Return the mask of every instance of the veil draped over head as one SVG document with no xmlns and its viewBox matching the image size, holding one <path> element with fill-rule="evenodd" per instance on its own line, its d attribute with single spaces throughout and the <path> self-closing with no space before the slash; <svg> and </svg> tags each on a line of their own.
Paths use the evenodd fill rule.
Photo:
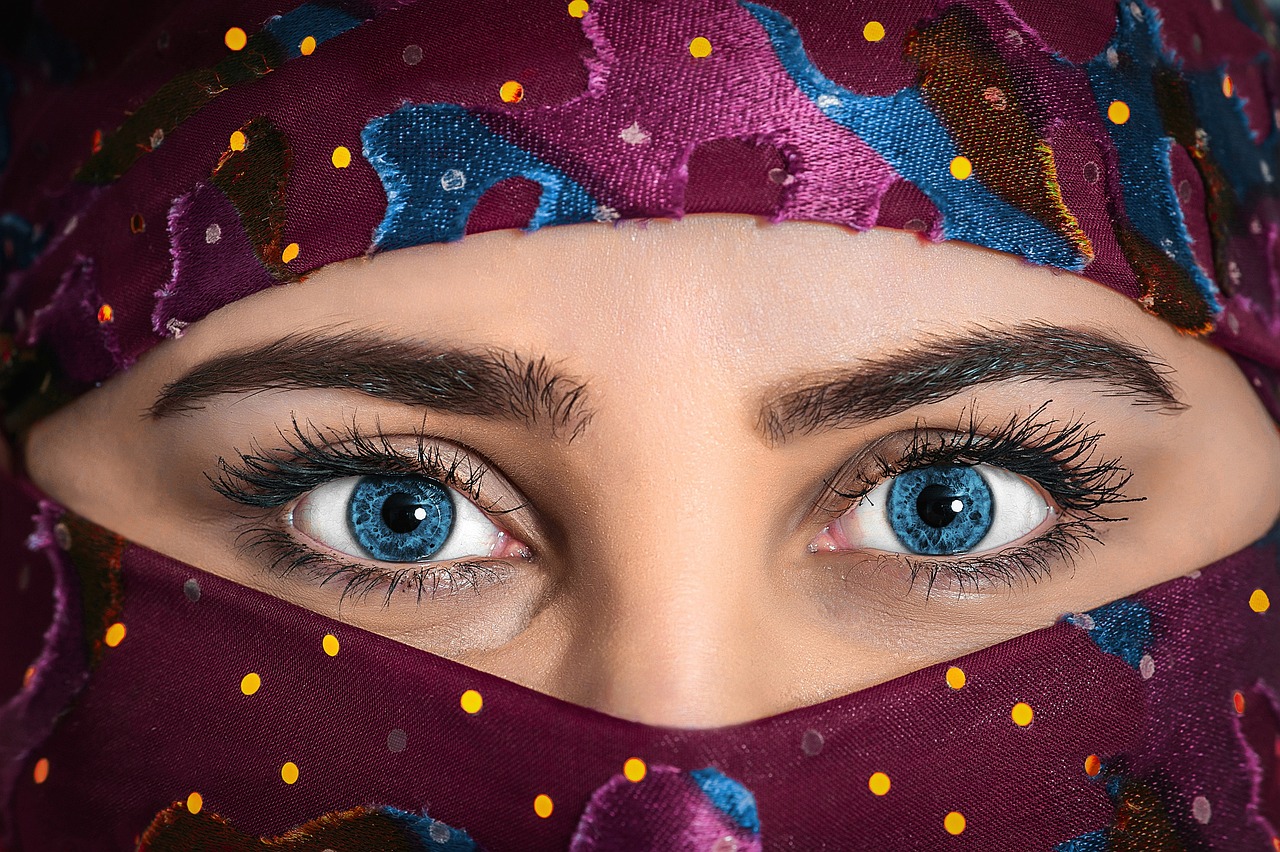
<svg viewBox="0 0 1280 852">
<path fill-rule="evenodd" d="M 492 230 L 715 212 L 917 231 L 923 240 L 961 240 L 1080 274 L 1133 299 L 1139 308 L 1230 353 L 1273 416 L 1280 419 L 1280 71 L 1276 25 L 1258 0 L 895 0 L 583 0 L 543 2 L 371 0 L 103 3 L 49 0 L 0 12 L 0 219 L 5 283 L 0 296 L 0 402 L 10 438 L 220 307 L 344 259 Z M 1280 729 L 1277 534 L 1200 571 L 977 653 L 845 697 L 729 729 L 662 730 L 579 708 L 267 596 L 129 542 L 49 501 L 18 468 L 0 499 L 0 849 L 234 849 L 331 850 L 920 849 L 955 843 L 982 850 L 1280 849 L 1276 745 Z"/>
</svg>

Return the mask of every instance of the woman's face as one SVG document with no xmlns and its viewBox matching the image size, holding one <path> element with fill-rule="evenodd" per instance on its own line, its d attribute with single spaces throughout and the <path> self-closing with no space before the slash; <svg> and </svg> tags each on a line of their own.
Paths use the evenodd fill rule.
<svg viewBox="0 0 1280 852">
<path fill-rule="evenodd" d="M 1209 564 L 1261 537 L 1280 513 L 1280 438 L 1243 376 L 1220 349 L 1179 333 L 1104 286 L 963 243 L 926 244 L 910 233 L 716 216 L 487 234 L 345 262 L 222 308 L 151 351 L 133 368 L 38 424 L 25 446 L 33 480 L 69 508 L 147 547 L 340 620 L 613 715 L 658 724 L 705 727 L 749 720 L 850 692 L 1006 639 Z"/>
</svg>

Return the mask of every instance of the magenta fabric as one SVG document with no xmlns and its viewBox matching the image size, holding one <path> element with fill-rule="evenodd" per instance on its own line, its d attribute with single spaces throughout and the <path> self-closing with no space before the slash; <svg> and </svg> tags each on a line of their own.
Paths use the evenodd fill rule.
<svg viewBox="0 0 1280 852">
<path fill-rule="evenodd" d="M 1276 189 L 1280 81 L 1274 22 L 1253 0 L 1046 3 L 1035 0 L 909 0 L 898 2 L 595 0 L 581 17 L 556 2 L 236 2 L 36 5 L 30 39 L 6 59 L 0 82 L 0 220 L 5 278 L 0 300 L 1 363 L 37 352 L 57 366 L 50 386 L 72 395 L 109 379 L 217 308 L 347 258 L 489 230 L 716 212 L 916 231 L 925 239 L 967 241 L 1087 276 L 1175 326 L 1230 351 L 1272 414 L 1280 419 L 1280 217 Z M 47 500 L 23 477 L 0 481 L 0 546 L 7 585 L 0 601 L 0 850 L 546 850 L 969 849 L 1083 852 L 1140 849 L 1280 850 L 1279 531 L 1205 569 L 962 658 L 842 698 L 732 728 L 698 731 L 654 728 L 607 717 L 334 621 L 130 543 Z M 644 761 L 644 778 L 628 778 L 627 760 Z"/>
</svg>

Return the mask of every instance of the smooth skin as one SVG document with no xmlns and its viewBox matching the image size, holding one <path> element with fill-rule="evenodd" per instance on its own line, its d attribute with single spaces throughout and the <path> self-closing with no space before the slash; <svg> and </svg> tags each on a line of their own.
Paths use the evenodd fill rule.
<svg viewBox="0 0 1280 852">
<path fill-rule="evenodd" d="M 1280 515 L 1280 436 L 1245 379 L 1223 350 L 1178 332 L 1130 300 L 1092 281 L 963 243 L 928 244 L 913 234 L 882 229 L 861 233 L 818 223 L 769 224 L 741 215 L 697 215 L 685 219 L 491 233 L 334 264 L 293 285 L 262 292 L 217 311 L 146 354 L 136 366 L 37 424 L 24 447 L 33 480 L 66 507 L 151 549 L 319 612 L 583 705 L 651 724 L 700 727 L 748 721 L 848 693 L 1007 639 L 1210 564 L 1258 540 Z M 1111 518 L 1073 561 L 1055 560 L 1048 577 L 985 586 L 913 582 L 900 558 L 826 549 L 823 531 L 832 518 L 811 512 L 826 479 L 879 438 L 917 426 L 953 431 L 974 407 L 990 425 L 1029 413 L 1047 402 L 1041 418 L 1085 421 L 1102 434 L 1096 450 L 1133 474 L 1123 492 L 1145 500 L 1100 508 Z M 204 476 L 254 446 L 280 450 L 292 416 L 326 430 L 349 424 L 412 449 L 415 431 L 471 449 L 490 462 L 523 507 L 494 520 L 529 552 L 509 559 L 498 581 L 422 598 L 410 590 L 342 598 L 343 582 L 271 575 L 266 558 L 235 546 L 244 508 L 215 493 Z M 196 410 L 156 420 L 145 415 L 162 388 L 208 358 L 272 341 L 288 332 L 363 329 L 439 345 L 500 348 L 553 364 L 585 384 L 591 418 L 573 441 L 518 422 L 426 410 L 343 390 L 292 390 L 220 395 Z M 770 441 L 758 430 L 761 399 L 806 377 L 898 351 L 929 335 L 1031 320 L 1108 334 L 1164 364 L 1185 410 L 1160 410 L 1087 381 L 984 383 L 955 397 L 846 428 Z"/>
</svg>

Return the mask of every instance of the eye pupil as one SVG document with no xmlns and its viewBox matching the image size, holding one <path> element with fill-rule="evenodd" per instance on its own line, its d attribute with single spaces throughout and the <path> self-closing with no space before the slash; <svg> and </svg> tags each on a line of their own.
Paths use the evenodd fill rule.
<svg viewBox="0 0 1280 852">
<path fill-rule="evenodd" d="M 914 553 L 942 555 L 958 553 L 972 549 L 991 529 L 994 512 L 993 494 L 982 476 L 972 466 L 939 464 L 906 472 L 894 477 L 889 489 L 888 502 L 889 527 L 901 543 Z"/>
<path fill-rule="evenodd" d="M 420 503 L 420 499 L 403 492 L 396 492 L 387 497 L 382 505 L 381 516 L 384 524 L 395 533 L 409 533 L 416 529 L 427 516 L 427 511 Z"/>
<path fill-rule="evenodd" d="M 353 489 L 347 509 L 348 525 L 357 542 L 375 559 L 399 562 L 424 561 L 442 548 L 452 532 L 455 520 L 455 509 L 449 490 L 435 480 L 420 476 L 367 476 L 361 478 Z"/>
<path fill-rule="evenodd" d="M 925 523 L 934 528 L 942 528 L 953 522 L 956 517 L 964 511 L 965 503 L 949 486 L 935 483 L 927 486 L 921 490 L 916 502 L 916 507 L 920 517 Z"/>
</svg>

